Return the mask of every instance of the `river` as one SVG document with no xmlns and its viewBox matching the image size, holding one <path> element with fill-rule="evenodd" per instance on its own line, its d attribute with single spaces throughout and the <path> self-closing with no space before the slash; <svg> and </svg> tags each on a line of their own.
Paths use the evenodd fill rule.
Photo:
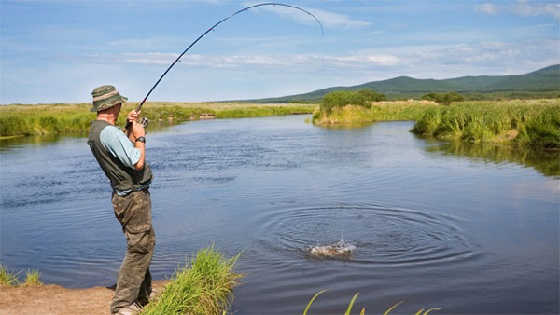
<svg viewBox="0 0 560 315">
<path fill-rule="evenodd" d="M 413 121 L 381 122 L 363 128 L 348 130 L 328 130 L 304 123 L 304 116 L 192 121 L 147 135 L 147 159 L 155 175 L 151 191 L 157 245 L 151 269 L 155 279 L 166 279 L 200 249 L 212 244 L 228 257 L 243 252 L 235 268 L 246 276 L 235 290 L 232 314 L 300 314 L 314 293 L 327 289 L 311 306 L 314 314 L 343 314 L 354 293 L 359 293 L 355 309 L 366 307 L 366 314 L 378 314 L 400 301 L 399 313 L 413 314 L 421 308 L 438 307 L 432 314 L 535 313 L 559 313 L 560 160 L 557 153 L 545 155 L 498 148 L 460 147 L 419 138 L 410 133 Z M 12 270 L 39 269 L 42 281 L 72 287 L 108 286 L 114 283 L 126 243 L 112 210 L 109 184 L 90 152 L 85 138 L 68 137 L 52 142 L 5 142 L 0 149 L 2 199 L 0 261 Z M 342 238 L 358 247 L 348 260 L 318 259 L 309 256 L 306 250 L 311 246 L 333 242 Z"/>
</svg>

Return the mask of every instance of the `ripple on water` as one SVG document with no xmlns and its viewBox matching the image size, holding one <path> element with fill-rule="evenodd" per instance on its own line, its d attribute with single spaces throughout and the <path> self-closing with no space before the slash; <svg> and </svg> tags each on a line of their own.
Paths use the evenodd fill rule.
<svg viewBox="0 0 560 315">
<path fill-rule="evenodd" d="M 331 243 L 343 238 L 357 247 L 352 256 L 351 263 L 394 265 L 403 265 L 432 263 L 436 264 L 452 261 L 473 259 L 478 254 L 458 225 L 459 219 L 450 216 L 430 213 L 425 211 L 397 208 L 389 208 L 376 205 L 361 206 L 341 205 L 340 206 L 281 209 L 264 213 L 256 220 L 260 229 L 257 236 L 259 246 L 273 256 L 284 259 L 288 256 L 306 257 L 307 249 L 315 245 Z"/>
</svg>

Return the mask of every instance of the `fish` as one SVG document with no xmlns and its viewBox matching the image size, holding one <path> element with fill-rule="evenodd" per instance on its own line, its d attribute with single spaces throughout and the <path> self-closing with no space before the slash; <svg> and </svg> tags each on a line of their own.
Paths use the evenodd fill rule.
<svg viewBox="0 0 560 315">
<path fill-rule="evenodd" d="M 335 243 L 327 245 L 316 246 L 309 248 L 309 253 L 313 256 L 324 258 L 349 258 L 356 249 L 356 246 L 344 241 L 345 240 L 340 240 Z"/>
</svg>

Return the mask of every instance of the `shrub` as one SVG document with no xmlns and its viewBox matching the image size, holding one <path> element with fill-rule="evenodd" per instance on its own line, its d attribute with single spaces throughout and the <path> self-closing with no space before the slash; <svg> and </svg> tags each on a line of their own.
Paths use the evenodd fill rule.
<svg viewBox="0 0 560 315">
<path fill-rule="evenodd" d="M 325 95 L 322 100 L 320 107 L 321 112 L 330 113 L 334 107 L 342 107 L 346 105 L 356 105 L 365 107 L 370 108 L 372 102 L 377 102 L 385 100 L 385 95 L 381 94 L 369 89 L 364 89 L 355 91 L 345 90 L 339 90 L 330 92 Z"/>
<path fill-rule="evenodd" d="M 460 94 L 456 92 L 452 91 L 454 92 L 442 93 L 429 93 L 422 96 L 422 99 L 439 103 L 447 105 L 451 104 L 453 102 L 459 102 L 464 101 L 464 97 Z"/>
</svg>

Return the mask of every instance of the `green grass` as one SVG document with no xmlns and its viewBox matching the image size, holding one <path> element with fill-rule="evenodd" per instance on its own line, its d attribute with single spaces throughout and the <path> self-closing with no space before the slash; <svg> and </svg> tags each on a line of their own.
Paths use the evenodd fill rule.
<svg viewBox="0 0 560 315">
<path fill-rule="evenodd" d="M 90 112 L 90 104 L 84 103 L 80 104 L 68 104 L 10 105 L 0 106 L 0 140 L 8 137 L 21 136 L 84 134 L 89 130 L 90 124 L 95 117 L 95 113 Z M 213 115 L 217 118 L 229 118 L 275 116 L 298 114 L 311 114 L 316 105 L 310 104 L 248 104 L 226 103 L 145 103 L 141 114 L 150 119 L 150 129 L 155 129 L 190 120 L 198 120 L 203 113 Z M 117 124 L 123 127 L 127 113 L 135 108 L 135 104 L 129 103 L 123 107 Z"/>
<path fill-rule="evenodd" d="M 196 257 L 190 266 L 181 269 L 176 272 L 171 282 L 167 285 L 162 293 L 155 301 L 150 303 L 142 312 L 143 315 L 170 314 L 181 314 L 206 315 L 223 314 L 228 308 L 232 300 L 232 290 L 237 285 L 241 275 L 233 272 L 233 268 L 239 256 L 238 255 L 230 259 L 226 259 L 211 246 L 198 252 Z"/>
<path fill-rule="evenodd" d="M 484 101 L 459 102 L 448 105 L 439 105 L 432 102 L 413 101 L 409 102 L 383 102 L 371 103 L 371 109 L 355 106 L 333 107 L 328 112 L 319 110 L 313 114 L 313 124 L 320 126 L 346 126 L 350 127 L 359 126 L 369 122 L 392 120 L 415 120 L 413 132 L 419 135 L 427 136 L 442 140 L 459 140 L 470 143 L 510 143 L 545 148 L 556 149 L 560 148 L 560 99 L 543 99 L 537 100 L 496 101 L 492 102 Z"/>
<path fill-rule="evenodd" d="M 320 295 L 326 292 L 328 290 L 322 290 L 314 295 L 309 302 L 303 311 L 302 315 L 307 315 L 312 305 L 318 297 Z M 430 308 L 426 309 L 421 307 L 414 315 L 427 315 L 434 311 L 441 310 L 441 308 Z M 356 301 L 358 297 L 358 292 L 352 298 L 348 305 L 344 315 L 350 315 Z M 388 315 L 402 304 L 405 301 L 401 301 L 387 308 L 383 314 Z M 360 310 L 360 315 L 366 315 L 366 308 L 364 307 Z"/>
<path fill-rule="evenodd" d="M 18 280 L 17 275 L 8 271 L 6 267 L 4 265 L 0 265 L 0 285 L 8 286 L 12 286 L 17 285 L 19 281 Z"/>
<path fill-rule="evenodd" d="M 350 127 L 359 126 L 376 121 L 399 120 L 415 120 L 421 118 L 424 113 L 429 109 L 441 106 L 429 101 L 416 101 L 410 102 L 376 102 L 370 103 L 370 107 L 362 106 L 347 105 L 342 107 L 338 106 L 333 107 L 328 110 L 315 110 L 312 121 L 315 125 L 329 127 Z"/>
<path fill-rule="evenodd" d="M 416 121 L 413 132 L 443 140 L 456 139 L 471 143 L 506 143 L 511 142 L 517 144 L 549 148 L 560 148 L 560 100 L 536 100 L 534 101 L 480 102 L 468 102 L 432 108 L 426 111 L 422 117 Z"/>
<path fill-rule="evenodd" d="M 38 270 L 31 270 L 27 272 L 26 275 L 24 282 L 21 284 L 24 286 L 38 286 L 42 285 L 42 282 L 40 280 L 40 274 Z"/>
<path fill-rule="evenodd" d="M 315 125 L 335 127 L 358 127 L 366 125 L 374 121 L 368 108 L 361 106 L 351 105 L 347 105 L 343 107 L 334 107 L 330 109 L 328 113 L 321 111 L 316 111 L 313 116 L 313 122 Z"/>
<path fill-rule="evenodd" d="M 23 283 L 19 281 L 17 273 L 10 272 L 4 265 L 0 265 L 0 286 L 15 286 L 19 285 L 28 286 L 33 286 L 42 285 L 42 282 L 40 280 L 40 273 L 36 270 L 30 270 L 26 272 L 25 279 Z"/>
</svg>

